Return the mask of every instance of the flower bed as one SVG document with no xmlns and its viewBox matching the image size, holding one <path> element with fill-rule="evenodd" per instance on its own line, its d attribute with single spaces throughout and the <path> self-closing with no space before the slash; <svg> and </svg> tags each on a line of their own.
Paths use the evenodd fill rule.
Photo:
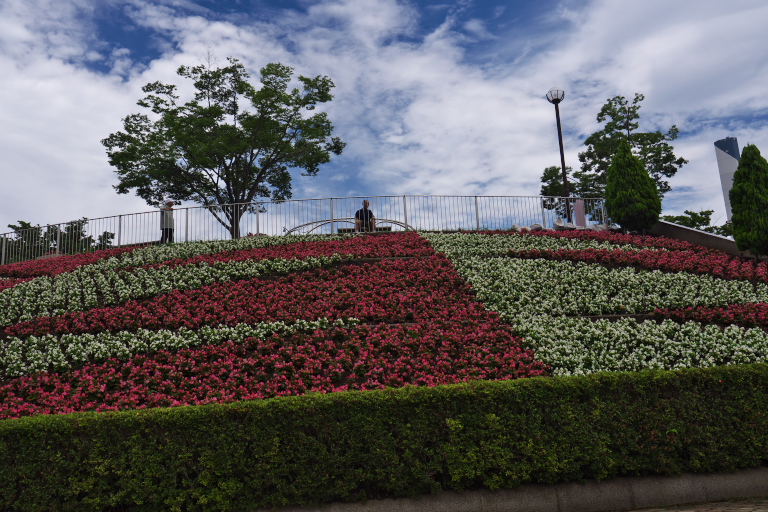
<svg viewBox="0 0 768 512">
<path fill-rule="evenodd" d="M 135 247 L 122 247 L 124 248 L 105 249 L 87 253 L 83 253 L 71 255 L 62 255 L 55 257 L 27 261 L 9 264 L 0 266 L 0 276 L 4 277 L 27 278 L 46 276 L 53 276 L 73 270 L 78 267 L 92 264 L 100 260 L 116 257 L 127 254 L 136 249 Z"/>
<path fill-rule="evenodd" d="M 740 304 L 734 304 L 723 307 L 708 308 L 704 307 L 690 307 L 682 309 L 656 309 L 653 315 L 657 318 L 667 318 L 681 322 L 689 320 L 705 323 L 711 323 L 725 325 L 731 324 L 748 327 L 759 327 L 763 329 L 768 328 L 768 304 L 764 303 Z"/>
<path fill-rule="evenodd" d="M 531 352 L 521 349 L 517 340 L 495 322 L 473 324 L 436 320 L 410 325 L 363 325 L 352 328 L 333 327 L 329 329 L 285 335 L 276 333 L 264 339 L 254 337 L 175 352 L 159 351 L 152 356 L 137 355 L 124 362 L 115 359 L 63 374 L 39 373 L 12 380 L 0 386 L 0 419 L 39 414 L 54 414 L 89 410 L 100 411 L 201 404 L 350 389 L 379 389 L 387 386 L 422 385 L 430 386 L 481 379 L 506 379 L 543 375 L 546 367 L 534 360 Z"/>
<path fill-rule="evenodd" d="M 326 329 L 332 326 L 341 327 L 359 325 L 359 320 L 352 318 L 330 322 L 327 318 L 321 318 L 316 321 L 268 322 L 253 324 L 238 323 L 233 326 L 204 326 L 196 330 L 181 328 L 174 330 L 163 329 L 157 330 L 140 329 L 132 331 L 101 332 L 97 334 L 72 334 L 19 337 L 9 337 L 4 340 L 0 354 L 0 379 L 13 378 L 38 372 L 65 372 L 95 363 L 102 363 L 112 358 L 125 361 L 138 354 L 153 354 L 159 351 L 175 351 L 231 341 L 242 342 L 247 338 L 254 337 L 263 338 L 274 333 L 287 334 L 299 331 Z"/>
<path fill-rule="evenodd" d="M 218 282 L 226 282 L 272 274 L 284 274 L 290 272 L 326 266 L 353 257 L 349 256 L 334 255 L 329 257 L 324 256 L 285 260 L 277 259 L 222 262 L 215 265 L 164 267 L 123 271 L 89 272 L 82 267 L 70 272 L 59 275 L 51 279 L 39 278 L 0 292 L 0 326 L 31 320 L 35 318 L 123 303 L 132 300 L 149 298 L 176 290 L 196 289 Z"/>
<path fill-rule="evenodd" d="M 526 230 L 521 232 L 498 230 L 490 230 L 465 233 L 460 233 L 459 236 L 500 236 L 509 238 L 522 237 L 526 239 L 526 243 L 533 247 L 538 244 L 547 243 L 535 239 L 557 240 L 561 247 L 571 243 L 584 243 L 619 246 L 630 248 L 652 248 L 662 250 L 687 250 L 708 252 L 710 249 L 684 241 L 663 237 L 631 235 L 606 231 L 571 230 L 559 231 L 550 230 L 530 231 Z M 453 236 L 439 233 L 427 233 L 425 237 L 433 242 L 447 236 Z"/>
<path fill-rule="evenodd" d="M 346 389 L 372 389 L 385 386 L 434 385 L 476 379 L 502 379 L 545 374 L 546 366 L 533 359 L 495 314 L 488 311 L 472 297 L 469 287 L 455 272 L 450 262 L 414 233 L 305 243 L 294 246 L 239 249 L 218 255 L 200 255 L 139 268 L 87 273 L 92 267 L 82 267 L 53 279 L 71 279 L 75 293 L 86 295 L 84 283 L 94 283 L 96 302 L 117 301 L 118 279 L 136 279 L 129 293 L 147 297 L 118 305 L 37 317 L 6 326 L 1 333 L 0 378 L 7 379 L 0 391 L 0 410 L 5 417 L 89 410 L 109 410 L 207 403 Z M 52 295 L 30 286 L 15 289 L 16 296 L 26 292 L 24 305 L 38 314 Z M 317 268 L 352 257 L 383 258 L 372 263 L 345 264 L 331 268 Z M 155 284 L 162 273 L 174 276 L 174 290 Z M 21 308 L 6 312 L 6 317 L 24 315 Z M 251 277 L 269 273 L 267 278 Z"/>
<path fill-rule="evenodd" d="M 433 252 L 429 245 L 415 233 L 397 233 L 374 237 L 347 236 L 342 240 L 313 241 L 282 245 L 232 250 L 221 254 L 209 255 L 193 254 L 218 245 L 211 243 L 200 243 L 196 250 L 168 250 L 172 255 L 184 254 L 193 256 L 172 259 L 168 265 L 154 262 L 154 258 L 164 250 L 154 247 L 130 253 L 122 260 L 112 258 L 51 277 L 38 278 L 0 292 L 0 325 L 6 325 L 35 318 L 123 303 L 133 299 L 144 299 L 175 290 L 195 289 L 211 283 L 250 278 L 273 273 L 284 273 L 329 265 L 350 258 L 409 256 L 425 256 Z M 275 242 L 264 237 L 249 239 L 250 244 Z M 228 247 L 238 247 L 243 244 L 219 244 Z"/>
<path fill-rule="evenodd" d="M 735 258 L 718 251 L 696 251 L 692 250 L 664 251 L 642 249 L 633 251 L 631 250 L 595 248 L 583 249 L 525 249 L 521 250 L 509 249 L 509 255 L 515 258 L 597 263 L 604 265 L 624 267 L 630 266 L 637 268 L 670 272 L 685 272 L 710 275 L 720 278 L 761 282 L 768 282 L 768 267 L 765 263 Z"/>
<path fill-rule="evenodd" d="M 768 333 L 758 328 L 747 328 L 731 325 L 724 329 L 716 325 L 707 325 L 691 321 L 681 324 L 672 320 L 656 321 L 638 321 L 633 318 L 624 318 L 613 321 L 605 319 L 593 320 L 586 318 L 539 315 L 517 319 L 513 333 L 524 338 L 524 346 L 534 349 L 537 358 L 551 366 L 553 375 L 579 375 L 609 371 L 637 371 L 651 369 L 701 368 L 737 364 L 760 363 L 768 362 Z"/>
<path fill-rule="evenodd" d="M 458 272 L 471 284 L 479 299 L 513 326 L 514 333 L 523 338 L 524 346 L 535 351 L 537 358 L 549 365 L 555 375 L 583 374 L 604 371 L 632 371 L 656 368 L 702 367 L 767 361 L 768 344 L 764 330 L 739 327 L 768 326 L 768 290 L 765 264 L 730 257 L 722 253 L 684 243 L 614 234 L 532 232 L 523 234 L 423 235 L 451 258 Z M 670 321 L 645 321 L 634 318 L 596 320 L 582 317 L 589 315 L 626 315 L 639 313 Z M 608 243 L 629 243 L 635 246 L 610 247 Z M 599 241 L 603 246 L 589 245 Z"/>
<path fill-rule="evenodd" d="M 658 307 L 719 306 L 736 303 L 743 304 L 768 300 L 768 284 L 743 281 L 718 279 L 707 275 L 698 275 L 682 272 L 673 273 L 640 270 L 630 267 L 611 269 L 599 264 L 573 263 L 568 261 L 533 260 L 509 258 L 482 258 L 473 257 L 454 260 L 457 271 L 472 285 L 481 301 L 508 320 L 519 314 L 588 315 L 649 313 Z"/>
<path fill-rule="evenodd" d="M 374 264 L 345 265 L 336 269 L 318 269 L 268 280 L 254 279 L 212 284 L 201 288 L 183 291 L 177 290 L 143 301 L 130 301 L 124 305 L 39 318 L 5 327 L 1 334 L 14 336 L 75 334 L 142 329 L 176 329 L 182 327 L 195 329 L 207 325 L 270 322 L 274 321 L 311 320 L 324 316 L 330 319 L 355 317 L 367 322 L 410 322 L 416 319 L 462 317 L 474 321 L 480 315 L 487 315 L 482 306 L 470 297 L 468 287 L 453 270 L 449 261 L 443 257 L 434 256 L 426 260 L 386 260 Z"/>
</svg>

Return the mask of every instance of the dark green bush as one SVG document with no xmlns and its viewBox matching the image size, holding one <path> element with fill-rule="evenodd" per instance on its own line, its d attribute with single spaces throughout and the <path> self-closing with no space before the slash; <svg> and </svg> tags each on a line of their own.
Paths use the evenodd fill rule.
<svg viewBox="0 0 768 512">
<path fill-rule="evenodd" d="M 733 184 L 729 194 L 732 211 L 733 236 L 739 251 L 749 251 L 755 255 L 763 255 L 768 254 L 768 162 L 761 154 L 758 148 L 751 144 L 747 144 L 743 151 L 737 168 L 733 176 Z"/>
<path fill-rule="evenodd" d="M 633 154 L 628 141 L 622 140 L 616 153 L 613 157 L 606 174 L 605 205 L 609 217 L 627 230 L 649 230 L 658 222 L 661 209 L 661 202 L 655 182 L 650 176 L 643 162 Z"/>
<path fill-rule="evenodd" d="M 528 482 L 551 483 L 629 475 L 727 471 L 764 465 L 768 455 L 768 364 L 690 370 L 600 374 L 586 377 L 542 378 L 448 386 L 315 395 L 230 404 L 97 414 L 83 413 L 0 421 L 0 509 L 7 510 L 241 510 L 255 507 L 411 496 L 447 489 L 510 488 Z"/>
</svg>

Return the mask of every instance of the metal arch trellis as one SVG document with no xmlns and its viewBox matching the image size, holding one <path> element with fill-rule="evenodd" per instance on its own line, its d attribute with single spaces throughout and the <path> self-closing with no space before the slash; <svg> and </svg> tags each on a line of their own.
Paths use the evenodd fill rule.
<svg viewBox="0 0 768 512">
<path fill-rule="evenodd" d="M 303 234 L 308 234 L 321 227 L 333 223 L 342 222 L 346 222 L 351 224 L 355 224 L 355 217 L 344 217 L 346 218 L 322 219 L 324 220 L 313 221 L 297 226 L 285 232 L 285 235 L 290 235 L 305 227 L 317 224 Z M 416 229 L 406 223 L 390 219 L 377 219 L 377 223 L 387 223 L 399 226 L 406 230 L 415 231 Z"/>
</svg>

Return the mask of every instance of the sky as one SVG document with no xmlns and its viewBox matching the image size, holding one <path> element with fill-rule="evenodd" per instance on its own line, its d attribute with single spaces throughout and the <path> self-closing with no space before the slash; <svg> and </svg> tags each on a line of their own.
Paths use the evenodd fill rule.
<svg viewBox="0 0 768 512">
<path fill-rule="evenodd" d="M 294 173 L 293 198 L 307 198 L 416 194 L 475 195 L 538 195 L 543 168 L 560 163 L 554 108 L 544 97 L 553 85 L 565 89 L 565 100 L 560 104 L 566 164 L 577 167 L 584 140 L 601 127 L 595 116 L 609 97 L 644 94 L 639 131 L 681 129 L 674 153 L 690 161 L 670 181 L 673 190 L 664 198 L 662 215 L 711 209 L 716 225 L 725 222 L 725 211 L 713 142 L 730 135 L 768 152 L 768 4 L 763 0 L 511 0 L 0 0 L 0 175 L 0 234 L 19 219 L 40 225 L 151 210 L 143 200 L 132 194 L 118 195 L 112 187 L 118 182 L 101 140 L 122 128 L 122 118 L 144 110 L 136 104 L 144 84 L 156 81 L 177 84 L 183 94 L 191 89 L 176 72 L 179 66 L 239 58 L 258 84 L 258 71 L 269 62 L 289 64 L 299 76 L 327 75 L 335 82 L 334 100 L 323 106 L 347 148 L 311 178 Z"/>
</svg>

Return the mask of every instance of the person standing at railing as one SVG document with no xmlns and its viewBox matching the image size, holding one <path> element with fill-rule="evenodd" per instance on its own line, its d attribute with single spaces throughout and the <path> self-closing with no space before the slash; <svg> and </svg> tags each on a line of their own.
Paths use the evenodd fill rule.
<svg viewBox="0 0 768 512">
<path fill-rule="evenodd" d="M 372 212 L 369 208 L 370 204 L 368 200 L 363 200 L 363 208 L 359 210 L 355 213 L 355 232 L 366 231 L 375 231 L 376 227 L 376 220 Z"/>
<path fill-rule="evenodd" d="M 175 204 L 173 200 L 169 199 L 165 201 L 164 206 L 161 210 L 160 222 L 161 232 L 161 238 L 160 243 L 172 243 L 174 240 L 174 229 L 173 206 Z"/>
</svg>

